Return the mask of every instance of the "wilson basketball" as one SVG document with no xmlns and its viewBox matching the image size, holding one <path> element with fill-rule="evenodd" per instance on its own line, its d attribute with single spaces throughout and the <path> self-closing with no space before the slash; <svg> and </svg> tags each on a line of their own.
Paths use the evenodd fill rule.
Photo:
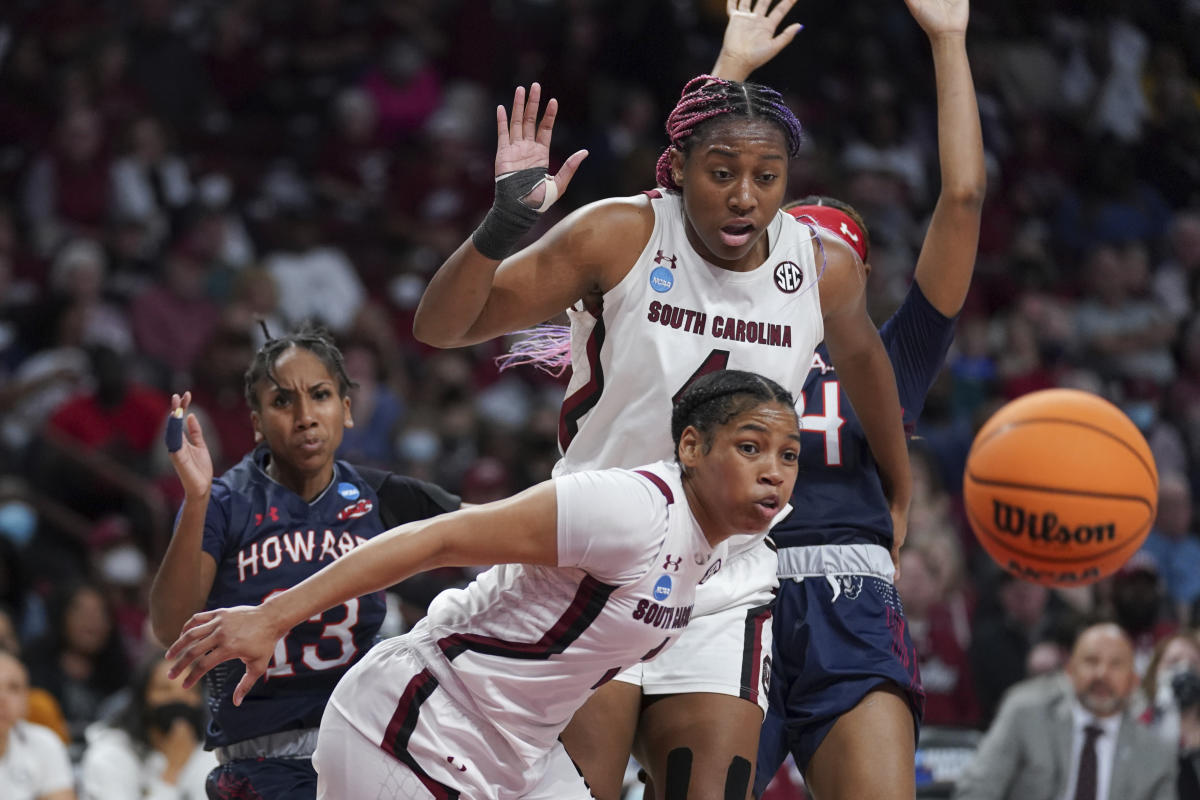
<svg viewBox="0 0 1200 800">
<path fill-rule="evenodd" d="M 1113 404 L 1091 393 L 1068 389 L 1050 389 L 1027 394 L 1005 405 L 984 424 L 971 446 L 964 475 L 964 500 L 969 521 L 982 546 L 1000 566 L 1024 579 L 1052 586 L 1070 586 L 1090 583 L 1112 574 L 1140 547 L 1155 519 L 1159 476 L 1147 441 L 1128 417 Z"/>
</svg>

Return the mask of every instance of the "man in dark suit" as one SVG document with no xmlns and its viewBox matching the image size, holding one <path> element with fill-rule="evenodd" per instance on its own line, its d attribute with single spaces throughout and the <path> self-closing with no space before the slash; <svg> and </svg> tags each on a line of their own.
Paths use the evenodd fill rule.
<svg viewBox="0 0 1200 800">
<path fill-rule="evenodd" d="M 1086 628 L 1076 640 L 1064 673 L 1018 682 L 1007 692 L 994 721 L 957 786 L 955 800 L 1174 800 L 1176 796 L 1176 755 L 1173 749 L 1135 721 L 1128 712 L 1128 700 L 1139 680 L 1133 665 L 1133 643 L 1119 626 L 1105 623 Z"/>
</svg>

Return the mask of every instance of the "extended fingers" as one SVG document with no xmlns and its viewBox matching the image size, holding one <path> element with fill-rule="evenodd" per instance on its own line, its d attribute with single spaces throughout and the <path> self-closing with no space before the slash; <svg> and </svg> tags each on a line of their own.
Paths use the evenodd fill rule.
<svg viewBox="0 0 1200 800">
<path fill-rule="evenodd" d="M 503 105 L 498 105 L 496 116 L 497 128 L 498 148 L 503 148 L 508 146 L 510 142 L 507 113 Z"/>
<path fill-rule="evenodd" d="M 766 17 L 776 25 L 781 22 L 784 17 L 794 6 L 797 0 L 780 0 Z M 766 0 L 760 0 L 765 6 Z"/>
<path fill-rule="evenodd" d="M 564 163 L 553 179 L 557 187 L 559 196 L 565 191 L 578 167 L 588 154 L 588 150 L 579 150 L 570 156 Z"/>
<path fill-rule="evenodd" d="M 525 105 L 523 123 L 523 135 L 526 140 L 534 140 L 537 133 L 537 117 L 540 103 L 541 91 L 540 83 L 534 82 L 531 86 L 528 94 L 528 98 Z"/>
<path fill-rule="evenodd" d="M 518 86 L 515 90 L 511 115 L 508 126 L 509 141 L 519 141 L 522 137 L 522 127 L 525 110 L 526 91 L 524 86 Z"/>
<path fill-rule="evenodd" d="M 556 98 L 551 98 L 548 103 L 540 125 L 538 126 L 536 139 L 537 143 L 549 148 L 551 141 L 553 128 L 557 113 L 558 105 Z"/>
</svg>

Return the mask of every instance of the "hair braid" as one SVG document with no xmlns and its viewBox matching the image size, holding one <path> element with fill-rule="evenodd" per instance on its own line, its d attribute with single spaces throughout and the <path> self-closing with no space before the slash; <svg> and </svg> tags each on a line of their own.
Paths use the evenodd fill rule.
<svg viewBox="0 0 1200 800">
<path fill-rule="evenodd" d="M 709 121 L 727 114 L 738 117 L 767 119 L 778 125 L 785 134 L 789 156 L 794 157 L 799 151 L 802 139 L 802 129 L 800 123 L 777 91 L 761 84 L 733 81 L 708 75 L 702 75 L 692 79 L 685 85 L 679 101 L 666 120 L 666 131 L 671 145 L 661 154 L 656 166 L 656 182 L 671 191 L 680 191 L 671 173 L 670 162 L 672 149 L 686 153 L 691 140 L 699 128 Z"/>
</svg>

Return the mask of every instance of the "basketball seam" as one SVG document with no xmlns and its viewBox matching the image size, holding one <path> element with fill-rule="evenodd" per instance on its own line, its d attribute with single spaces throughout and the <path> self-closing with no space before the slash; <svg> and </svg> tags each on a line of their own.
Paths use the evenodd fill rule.
<svg viewBox="0 0 1200 800">
<path fill-rule="evenodd" d="M 1154 505 L 1146 498 L 1136 495 L 1117 494 L 1074 489 L 1062 489 L 1058 488 L 980 478 L 968 468 L 966 476 L 977 485 L 984 486 L 1007 488 L 1064 495 L 1076 495 L 1084 497 L 1092 497 L 1137 502 L 1145 506 L 1148 511 L 1154 512 Z"/>
<path fill-rule="evenodd" d="M 1097 561 L 1117 553 L 1131 544 L 1136 542 L 1140 548 L 1142 534 L 1153 524 L 1153 518 L 1147 520 L 1128 538 L 1120 544 L 1108 550 L 1079 557 L 1072 558 L 1055 556 L 1051 559 L 1048 554 L 1039 555 L 1014 547 L 1009 540 L 982 523 L 968 507 L 967 514 L 974 522 L 977 530 L 980 530 L 1000 544 L 1003 548 L 1010 551 L 1014 554 L 1055 564 L 1070 564 Z"/>
<path fill-rule="evenodd" d="M 1140 453 L 1122 438 L 1103 428 L 1092 424 L 1059 417 L 1032 417 L 1021 419 L 1006 423 L 996 430 L 991 432 L 983 440 L 977 440 L 973 446 L 972 451 L 1001 433 L 1024 424 L 1047 422 L 1057 422 L 1089 429 L 1100 433 L 1119 443 L 1133 454 L 1143 466 L 1154 485 L 1156 490 L 1158 485 L 1156 468 L 1146 462 Z"/>
</svg>

